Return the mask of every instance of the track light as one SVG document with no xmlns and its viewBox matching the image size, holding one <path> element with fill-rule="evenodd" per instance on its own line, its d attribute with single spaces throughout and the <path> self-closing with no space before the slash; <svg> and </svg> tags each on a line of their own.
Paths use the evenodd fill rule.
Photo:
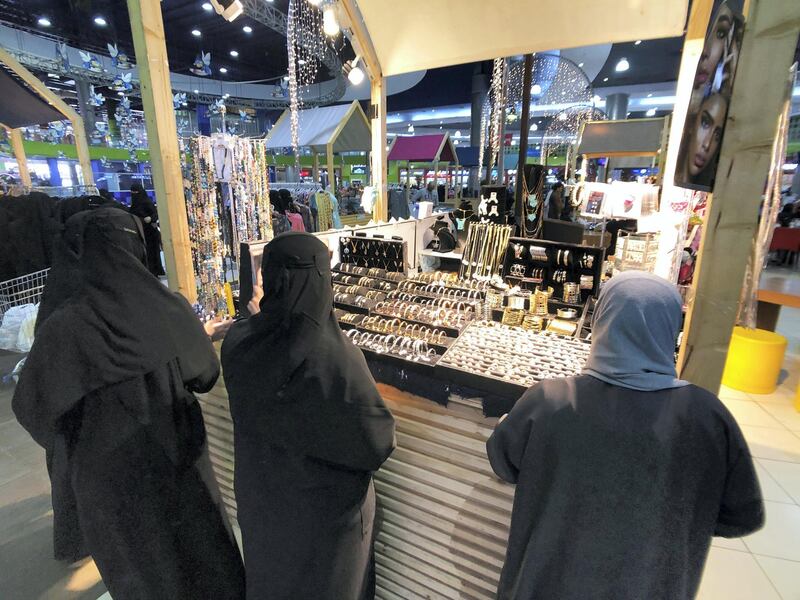
<svg viewBox="0 0 800 600">
<path fill-rule="evenodd" d="M 243 6 L 240 0 L 210 0 L 211 3 L 215 11 L 229 22 L 233 21 L 243 13 Z"/>
<path fill-rule="evenodd" d="M 358 62 L 360 58 L 358 56 L 353 60 L 348 74 L 347 75 L 349 81 L 354 85 L 358 85 L 362 83 L 365 77 L 364 71 L 358 66 Z"/>
<path fill-rule="evenodd" d="M 616 65 L 615 70 L 617 72 L 623 72 L 627 71 L 630 67 L 630 65 L 627 59 L 626 58 L 622 58 Z"/>
<path fill-rule="evenodd" d="M 327 6 L 323 12 L 323 30 L 325 34 L 331 37 L 338 35 L 340 31 L 340 27 L 337 21 L 335 12 L 333 6 Z"/>
</svg>

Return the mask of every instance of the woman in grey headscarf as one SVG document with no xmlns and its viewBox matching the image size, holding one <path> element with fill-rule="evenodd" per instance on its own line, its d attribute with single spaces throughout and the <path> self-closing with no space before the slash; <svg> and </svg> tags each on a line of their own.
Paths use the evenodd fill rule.
<svg viewBox="0 0 800 600">
<path fill-rule="evenodd" d="M 763 504 L 748 447 L 733 417 L 715 395 L 677 378 L 674 361 L 675 342 L 681 325 L 681 298 L 671 284 L 651 274 L 631 272 L 614 277 L 602 291 L 593 318 L 593 339 L 590 357 L 582 376 L 544 381 L 528 390 L 496 429 L 486 446 L 493 469 L 505 481 L 517 484 L 507 554 L 498 592 L 499 599 L 657 598 L 661 600 L 692 598 L 696 594 L 712 536 L 737 537 L 753 532 L 764 524 Z"/>
</svg>

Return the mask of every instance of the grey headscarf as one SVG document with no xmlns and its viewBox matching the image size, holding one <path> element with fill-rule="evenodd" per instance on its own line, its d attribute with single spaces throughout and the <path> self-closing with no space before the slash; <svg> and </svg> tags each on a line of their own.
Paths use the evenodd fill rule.
<svg viewBox="0 0 800 600">
<path fill-rule="evenodd" d="M 684 386 L 689 383 L 677 378 L 674 357 L 675 344 L 681 325 L 682 300 L 675 287 L 660 277 L 642 272 L 627 272 L 616 276 L 603 288 L 593 315 L 591 353 L 583 372 L 608 383 L 636 390 L 651 391 Z"/>
</svg>

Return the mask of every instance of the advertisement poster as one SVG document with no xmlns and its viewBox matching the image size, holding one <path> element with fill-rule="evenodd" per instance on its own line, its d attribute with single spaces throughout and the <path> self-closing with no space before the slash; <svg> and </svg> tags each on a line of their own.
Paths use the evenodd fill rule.
<svg viewBox="0 0 800 600">
<path fill-rule="evenodd" d="M 680 146 L 674 182 L 676 186 L 701 191 L 712 191 L 739 57 L 744 26 L 742 11 L 743 0 L 716 0 L 693 83 L 693 89 Z"/>
</svg>

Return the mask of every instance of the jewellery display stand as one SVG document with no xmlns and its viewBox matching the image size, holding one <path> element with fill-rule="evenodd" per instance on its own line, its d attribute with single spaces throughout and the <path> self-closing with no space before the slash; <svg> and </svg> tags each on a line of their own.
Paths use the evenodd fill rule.
<svg viewBox="0 0 800 600">
<path fill-rule="evenodd" d="M 579 302 L 573 303 L 560 301 L 560 303 L 575 306 L 582 306 L 589 297 L 596 297 L 599 292 L 604 256 L 604 248 L 536 239 L 510 238 L 502 270 L 504 278 L 508 283 L 528 290 L 553 288 L 552 301 L 563 299 L 564 283 L 578 283 L 580 295 Z"/>
<path fill-rule="evenodd" d="M 362 267 L 382 269 L 389 272 L 404 272 L 406 263 L 406 245 L 404 241 L 378 238 L 362 237 L 358 235 L 344 236 L 339 239 L 339 253 L 342 263 L 347 263 Z"/>
</svg>

